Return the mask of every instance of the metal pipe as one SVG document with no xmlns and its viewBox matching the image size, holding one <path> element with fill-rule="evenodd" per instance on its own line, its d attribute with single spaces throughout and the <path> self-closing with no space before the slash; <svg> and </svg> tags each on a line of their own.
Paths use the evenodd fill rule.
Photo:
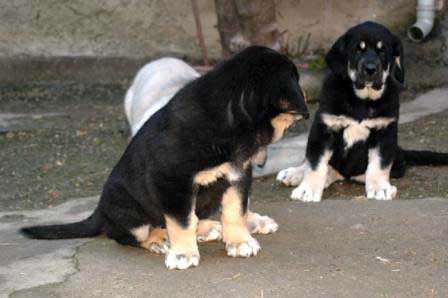
<svg viewBox="0 0 448 298">
<path fill-rule="evenodd" d="M 204 35 L 203 37 L 202 27 L 198 5 L 196 0 L 191 0 L 194 18 L 195 20 L 197 37 L 199 42 L 199 45 L 201 49 L 204 67 L 209 65 L 207 49 L 205 44 Z"/>
<path fill-rule="evenodd" d="M 417 42 L 422 42 L 425 38 L 431 31 L 433 27 L 436 13 L 435 0 L 418 0 L 416 21 L 408 30 L 408 36 L 412 41 Z"/>
</svg>

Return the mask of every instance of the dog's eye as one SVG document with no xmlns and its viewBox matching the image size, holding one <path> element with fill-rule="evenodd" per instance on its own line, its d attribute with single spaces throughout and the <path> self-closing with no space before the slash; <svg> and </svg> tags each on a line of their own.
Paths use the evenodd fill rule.
<svg viewBox="0 0 448 298">
<path fill-rule="evenodd" d="M 380 41 L 378 41 L 376 45 L 376 47 L 378 50 L 382 50 L 383 48 L 383 43 Z"/>
<path fill-rule="evenodd" d="M 363 41 L 361 41 L 357 46 L 357 51 L 360 52 L 364 51 L 366 48 L 366 43 Z"/>
</svg>

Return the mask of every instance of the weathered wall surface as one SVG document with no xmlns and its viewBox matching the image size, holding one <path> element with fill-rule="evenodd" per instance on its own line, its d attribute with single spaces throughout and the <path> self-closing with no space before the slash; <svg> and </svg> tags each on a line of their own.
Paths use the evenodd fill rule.
<svg viewBox="0 0 448 298">
<path fill-rule="evenodd" d="M 164 53 L 174 53 L 182 55 L 195 56 L 197 51 L 194 20 L 192 16 L 190 1 L 184 0 L 33 0 L 0 0 L 0 56 L 72 56 L 132 57 L 137 58 L 158 55 Z M 217 22 L 214 13 L 214 2 L 210 0 L 201 0 L 200 7 L 204 18 L 207 22 L 204 27 L 212 27 Z M 211 45 L 211 49 L 217 49 L 218 35 L 215 29 L 211 28 L 207 32 L 207 43 Z"/>
<path fill-rule="evenodd" d="M 197 59 L 200 53 L 197 43 L 194 23 L 189 0 L 12 0 L 0 0 L 0 58 L 11 57 L 53 57 L 57 56 L 120 57 L 135 58 L 152 57 L 170 53 Z M 285 44 L 293 55 L 305 50 L 309 51 L 320 48 L 327 48 L 333 40 L 349 26 L 368 19 L 381 21 L 395 29 L 402 28 L 413 22 L 416 0 L 312 0 L 278 0 L 278 22 L 281 30 L 287 30 Z M 219 37 L 216 28 L 216 19 L 213 0 L 198 0 L 202 17 L 206 43 L 212 57 L 218 57 L 220 53 Z M 309 42 L 305 41 L 309 34 Z"/>
</svg>

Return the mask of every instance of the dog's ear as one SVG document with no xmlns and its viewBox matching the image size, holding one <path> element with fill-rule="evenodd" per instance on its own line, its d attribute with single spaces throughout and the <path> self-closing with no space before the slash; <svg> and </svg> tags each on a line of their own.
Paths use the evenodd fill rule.
<svg viewBox="0 0 448 298">
<path fill-rule="evenodd" d="M 392 59 L 393 59 L 391 67 L 391 77 L 393 80 L 399 87 L 404 88 L 405 86 L 405 80 L 404 59 L 403 46 L 401 41 L 398 37 L 394 36 L 393 35 L 392 48 Z"/>
<path fill-rule="evenodd" d="M 303 115 L 307 119 L 308 111 L 305 101 L 305 97 L 303 92 L 299 84 L 298 79 L 299 77 L 290 76 L 284 75 L 286 76 L 279 76 L 276 81 L 276 86 L 274 87 L 278 90 L 274 96 L 270 98 L 270 104 L 279 112 L 290 112 Z"/>
<path fill-rule="evenodd" d="M 336 74 L 345 77 L 347 76 L 347 65 L 348 61 L 347 50 L 347 38 L 348 40 L 347 34 L 342 35 L 344 36 L 339 37 L 337 41 L 333 45 L 328 53 L 325 58 L 325 60 L 330 69 Z"/>
</svg>

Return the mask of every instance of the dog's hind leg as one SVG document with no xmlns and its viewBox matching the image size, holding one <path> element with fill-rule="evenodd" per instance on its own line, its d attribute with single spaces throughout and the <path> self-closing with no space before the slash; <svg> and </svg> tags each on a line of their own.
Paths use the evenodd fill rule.
<svg viewBox="0 0 448 298">
<path fill-rule="evenodd" d="M 338 181 L 340 181 L 344 180 L 344 177 L 336 170 L 331 166 L 329 166 L 326 180 L 324 188 L 326 189 L 334 183 Z"/>
<path fill-rule="evenodd" d="M 306 166 L 304 162 L 303 164 L 297 167 L 291 167 L 280 171 L 277 176 L 276 180 L 287 186 L 298 186 L 303 179 Z M 332 183 L 339 181 L 344 180 L 344 177 L 336 170 L 333 167 L 329 166 L 327 177 L 324 188 L 328 188 Z"/>
<path fill-rule="evenodd" d="M 295 167 L 291 167 L 280 171 L 277 176 L 276 180 L 287 186 L 298 186 L 301 182 L 303 180 L 305 169 L 305 162 L 300 165 L 301 166 Z"/>
<path fill-rule="evenodd" d="M 140 242 L 141 247 L 145 248 L 151 252 L 158 254 L 164 254 L 168 251 L 169 247 L 169 242 L 168 237 L 167 230 L 162 228 L 151 228 L 148 237 L 144 240 Z"/>
<path fill-rule="evenodd" d="M 197 231 L 197 238 L 198 242 L 206 242 L 218 240 L 222 239 L 222 226 L 220 222 L 218 221 L 206 219 L 203 219 L 199 221 Z"/>
</svg>

